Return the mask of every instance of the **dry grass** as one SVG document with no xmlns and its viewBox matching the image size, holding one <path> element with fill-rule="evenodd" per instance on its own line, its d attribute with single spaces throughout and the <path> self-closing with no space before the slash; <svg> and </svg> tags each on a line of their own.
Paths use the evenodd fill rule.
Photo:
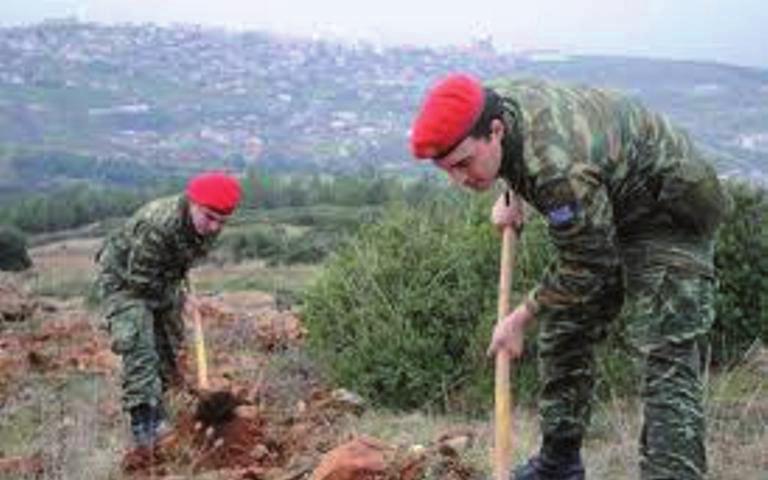
<svg viewBox="0 0 768 480">
<path fill-rule="evenodd" d="M 727 480 L 747 479 L 752 480 L 768 480 L 768 367 L 768 349 L 763 348 L 757 351 L 739 367 L 716 377 L 710 382 L 708 410 L 707 415 L 709 422 L 709 449 L 712 478 Z"/>
<path fill-rule="evenodd" d="M 93 282 L 95 271 L 94 255 L 102 243 L 100 238 L 92 239 L 70 239 L 39 246 L 29 250 L 35 267 L 24 275 L 28 290 L 38 295 L 65 298 L 75 296 L 87 296 Z M 208 292 L 239 291 L 245 290 L 266 292 L 274 296 L 286 294 L 293 296 L 310 282 L 318 270 L 316 266 L 299 265 L 274 267 L 269 267 L 259 260 L 230 265 L 218 265 L 213 262 L 207 262 L 194 269 L 192 273 L 193 282 L 199 290 Z"/>
<path fill-rule="evenodd" d="M 209 263 L 194 269 L 192 276 L 193 282 L 198 289 L 211 292 L 232 291 L 241 291 L 246 290 L 266 292 L 273 295 L 277 292 L 284 291 L 296 292 L 302 289 L 313 279 L 319 268 L 318 266 L 304 265 L 278 266 L 272 267 L 268 266 L 262 261 L 257 260 L 231 265 L 220 266 Z"/>
<path fill-rule="evenodd" d="M 0 423 L 0 450 L 7 456 L 29 457 L 36 455 L 42 457 L 44 469 L 43 475 L 28 477 L 39 479 L 95 479 L 118 478 L 120 452 L 127 439 L 123 425 L 116 410 L 106 411 L 105 405 L 116 404 L 118 393 L 113 383 L 107 383 L 103 377 L 92 375 L 76 375 L 65 378 L 35 376 L 25 380 L 11 397 L 3 399 L 2 416 Z"/>
<path fill-rule="evenodd" d="M 471 432 L 473 440 L 461 457 L 463 462 L 487 476 L 491 476 L 493 427 L 490 421 L 472 419 L 454 415 L 432 415 L 421 413 L 402 414 L 387 412 L 368 411 L 360 418 L 345 426 L 346 435 L 350 437 L 364 435 L 374 437 L 393 445 L 410 447 L 418 445 L 427 447 L 433 444 L 444 434 L 463 432 Z M 535 415 L 528 411 L 517 410 L 513 416 L 513 443 L 515 463 L 524 461 L 529 451 L 533 451 L 537 445 L 538 431 Z"/>
<path fill-rule="evenodd" d="M 31 271 L 25 273 L 27 287 L 35 294 L 63 298 L 87 295 L 88 291 L 92 284 L 94 269 L 94 256 L 100 244 L 100 240 L 88 239 L 86 240 L 67 240 L 33 248 L 30 252 L 34 265 Z"/>
<path fill-rule="evenodd" d="M 709 394 L 707 408 L 708 428 L 709 480 L 768 480 L 768 374 L 747 364 L 713 376 L 709 383 Z M 589 438 L 583 452 L 590 479 L 597 480 L 629 479 L 638 477 L 637 446 L 641 423 L 641 406 L 638 400 L 630 401 L 616 399 L 596 404 Z M 346 427 L 350 435 L 363 434 L 376 437 L 397 445 L 429 444 L 443 432 L 458 428 L 467 428 L 475 432 L 476 442 L 465 454 L 465 460 L 487 475 L 491 474 L 490 452 L 492 439 L 492 426 L 490 422 L 447 416 L 432 416 L 421 414 L 396 414 L 384 412 L 368 412 L 358 421 Z M 521 462 L 538 449 L 539 435 L 536 413 L 529 410 L 517 410 L 513 417 L 514 458 L 516 462 Z"/>
</svg>

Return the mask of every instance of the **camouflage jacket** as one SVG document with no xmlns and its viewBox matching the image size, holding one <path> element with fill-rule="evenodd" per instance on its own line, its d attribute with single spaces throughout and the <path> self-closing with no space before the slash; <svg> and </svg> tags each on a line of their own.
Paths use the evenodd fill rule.
<svg viewBox="0 0 768 480">
<path fill-rule="evenodd" d="M 520 80 L 503 80 L 487 85 L 504 98 L 504 118 L 509 134 L 504 137 L 501 175 L 513 190 L 546 217 L 551 238 L 558 252 L 558 264 L 531 294 L 531 298 L 542 307 L 567 307 L 594 303 L 616 291 L 615 286 L 621 282 L 619 246 L 622 242 L 653 241 L 661 236 L 685 238 L 711 236 L 721 220 L 724 201 L 715 170 L 704 161 L 684 132 L 672 126 L 666 117 L 649 111 L 638 103 L 614 93 L 583 87 L 566 87 L 540 81 Z M 707 270 L 711 262 L 690 258 L 690 266 Z"/>
<path fill-rule="evenodd" d="M 166 305 L 176 297 L 194 261 L 206 255 L 211 248 L 215 236 L 205 237 L 199 235 L 195 230 L 188 212 L 188 202 L 183 194 L 152 201 L 140 209 L 121 227 L 111 233 L 106 239 L 96 258 L 99 265 L 98 285 L 102 298 L 118 293 L 126 297 L 146 300 L 154 307 Z"/>
</svg>

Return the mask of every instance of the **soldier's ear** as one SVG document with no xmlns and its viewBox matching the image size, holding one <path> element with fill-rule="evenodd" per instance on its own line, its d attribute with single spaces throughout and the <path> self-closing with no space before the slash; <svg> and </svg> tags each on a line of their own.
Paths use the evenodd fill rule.
<svg viewBox="0 0 768 480">
<path fill-rule="evenodd" d="M 501 119 L 495 118 L 491 121 L 490 130 L 492 136 L 498 136 L 499 140 L 503 139 L 505 132 L 505 126 Z"/>
</svg>

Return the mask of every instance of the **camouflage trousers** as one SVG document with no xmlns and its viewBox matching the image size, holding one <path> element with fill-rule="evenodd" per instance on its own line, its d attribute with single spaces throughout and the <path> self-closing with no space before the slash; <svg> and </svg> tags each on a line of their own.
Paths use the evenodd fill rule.
<svg viewBox="0 0 768 480">
<path fill-rule="evenodd" d="M 709 238 L 678 238 L 671 235 L 647 241 L 624 242 L 621 246 L 623 269 L 623 289 L 606 302 L 623 302 L 621 331 L 624 342 L 640 366 L 644 421 L 640 441 L 640 477 L 644 480 L 701 480 L 706 474 L 705 424 L 703 408 L 702 356 L 706 335 L 714 320 L 713 240 Z M 609 324 L 619 309 L 615 304 L 582 312 L 558 311 L 540 320 L 539 344 L 542 385 L 540 413 L 543 436 L 559 443 L 580 445 L 590 419 L 596 368 L 594 350 L 595 343 L 604 338 Z"/>
<path fill-rule="evenodd" d="M 124 298 L 119 293 L 105 298 L 105 326 L 111 336 L 111 349 L 122 358 L 122 371 L 121 375 L 123 408 L 127 411 L 141 404 L 156 406 L 162 403 L 163 393 L 181 377 L 176 362 L 182 350 L 184 338 L 184 326 L 181 314 L 181 304 L 177 301 L 167 302 L 163 308 L 152 308 L 148 302 L 133 298 Z"/>
</svg>

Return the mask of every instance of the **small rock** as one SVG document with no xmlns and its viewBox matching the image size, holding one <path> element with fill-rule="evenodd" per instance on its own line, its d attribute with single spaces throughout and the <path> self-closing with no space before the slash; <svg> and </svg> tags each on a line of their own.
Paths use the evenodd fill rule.
<svg viewBox="0 0 768 480">
<path fill-rule="evenodd" d="M 310 478 L 314 480 L 356 480 L 364 478 L 375 478 L 384 474 L 387 470 L 386 453 L 392 450 L 391 447 L 375 439 L 360 437 L 352 440 L 335 448 L 324 456 Z"/>
<path fill-rule="evenodd" d="M 260 415 L 260 411 L 258 407 L 249 405 L 239 405 L 235 410 L 235 415 L 238 417 L 253 420 L 257 419 Z"/>
<path fill-rule="evenodd" d="M 254 459 L 258 460 L 262 460 L 266 458 L 269 454 L 269 450 L 265 445 L 261 444 L 257 444 L 252 450 L 251 455 Z"/>
<path fill-rule="evenodd" d="M 410 446 L 409 451 L 409 453 L 416 455 L 420 455 L 424 453 L 426 449 L 423 445 L 417 444 Z"/>
<path fill-rule="evenodd" d="M 442 434 L 438 439 L 438 452 L 444 456 L 455 457 L 465 451 L 472 446 L 474 440 L 475 434 L 472 430 L 460 430 Z"/>
</svg>

